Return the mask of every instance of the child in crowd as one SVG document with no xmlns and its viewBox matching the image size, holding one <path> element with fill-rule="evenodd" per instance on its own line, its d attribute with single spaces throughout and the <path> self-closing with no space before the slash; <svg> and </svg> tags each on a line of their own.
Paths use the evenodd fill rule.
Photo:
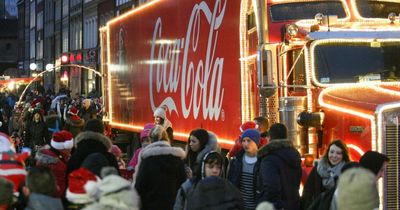
<svg viewBox="0 0 400 210">
<path fill-rule="evenodd" d="M 254 180 L 256 180 L 256 173 L 257 153 L 260 143 L 260 134 L 258 130 L 252 129 L 248 129 L 242 133 L 241 137 L 241 141 L 242 149 L 232 159 L 230 163 L 227 179 L 240 190 L 244 201 L 244 205 L 246 209 L 256 209 L 256 204 L 255 185 Z"/>
<path fill-rule="evenodd" d="M 151 123 L 147 123 L 144 127 L 140 134 L 140 139 L 141 147 L 136 150 L 133 156 L 128 165 L 128 170 L 131 171 L 135 172 L 136 171 L 136 167 L 138 163 L 138 160 L 141 150 L 151 143 L 151 139 L 149 137 L 151 129 L 155 128 L 155 124 Z"/>
<path fill-rule="evenodd" d="M 187 197 L 194 185 L 196 185 L 200 180 L 210 176 L 221 176 L 222 172 L 223 161 L 223 157 L 219 153 L 214 151 L 210 151 L 204 155 L 203 160 L 200 166 L 196 169 L 200 172 L 201 176 L 196 176 L 191 179 L 187 179 L 181 186 L 177 194 L 176 201 L 175 200 L 174 210 L 181 210 L 186 209 L 186 205 Z"/>
<path fill-rule="evenodd" d="M 116 145 L 112 145 L 111 152 L 116 158 L 118 163 L 119 169 L 125 169 L 126 167 L 125 161 L 122 158 L 122 152 L 120 148 Z"/>
</svg>

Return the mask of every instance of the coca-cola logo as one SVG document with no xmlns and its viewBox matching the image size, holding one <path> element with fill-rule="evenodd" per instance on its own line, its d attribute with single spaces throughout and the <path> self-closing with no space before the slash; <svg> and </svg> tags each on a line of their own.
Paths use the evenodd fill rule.
<svg viewBox="0 0 400 210">
<path fill-rule="evenodd" d="M 186 36 L 167 41 L 162 37 L 162 19 L 159 17 L 156 22 L 153 33 L 150 60 L 149 83 L 149 90 L 151 107 L 153 111 L 158 107 L 163 105 L 167 106 L 170 112 L 175 112 L 178 116 L 182 115 L 186 120 L 191 114 L 195 120 L 202 114 L 204 120 L 218 120 L 221 113 L 222 102 L 224 97 L 224 89 L 222 86 L 222 80 L 224 61 L 224 57 L 219 57 L 215 53 L 218 46 L 218 38 L 219 30 L 223 21 L 226 7 L 228 0 L 216 0 L 212 11 L 205 1 L 198 4 L 194 5 L 187 27 Z M 199 39 L 204 39 L 207 38 L 207 43 L 206 50 L 204 55 L 198 55 L 196 61 L 190 60 L 189 54 L 199 53 Z M 209 27 L 208 37 L 201 38 L 206 34 L 200 34 L 200 27 L 205 25 L 200 25 L 200 19 L 205 19 L 201 17 L 205 17 Z M 154 99 L 154 95 L 165 95 L 166 97 L 157 105 Z M 178 110 L 177 105 L 180 101 L 181 110 Z M 176 95 L 181 95 L 177 99 Z"/>
</svg>

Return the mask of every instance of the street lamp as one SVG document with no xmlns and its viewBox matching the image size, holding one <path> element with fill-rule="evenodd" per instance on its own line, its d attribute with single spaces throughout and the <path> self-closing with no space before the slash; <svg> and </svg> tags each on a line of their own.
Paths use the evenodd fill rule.
<svg viewBox="0 0 400 210">
<path fill-rule="evenodd" d="M 35 63 L 31 63 L 29 66 L 30 70 L 35 71 L 37 68 L 37 64 Z"/>
<path fill-rule="evenodd" d="M 52 71 L 54 68 L 54 64 L 48 63 L 45 67 L 46 71 Z"/>
</svg>

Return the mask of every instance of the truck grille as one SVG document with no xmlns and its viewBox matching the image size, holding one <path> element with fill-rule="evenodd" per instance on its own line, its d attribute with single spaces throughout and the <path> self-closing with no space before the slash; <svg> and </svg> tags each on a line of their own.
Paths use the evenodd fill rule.
<svg viewBox="0 0 400 210">
<path fill-rule="evenodd" d="M 399 182 L 400 184 L 399 175 L 400 171 L 399 162 L 399 155 L 400 151 L 399 148 L 400 131 L 400 127 L 397 122 L 397 125 L 385 125 L 386 131 L 386 139 L 385 143 L 386 155 L 390 158 L 390 162 L 388 165 L 385 175 L 386 177 L 384 185 L 385 185 L 385 202 L 386 204 L 385 209 L 391 210 L 392 209 L 399 209 L 400 205 L 400 189 Z"/>
</svg>

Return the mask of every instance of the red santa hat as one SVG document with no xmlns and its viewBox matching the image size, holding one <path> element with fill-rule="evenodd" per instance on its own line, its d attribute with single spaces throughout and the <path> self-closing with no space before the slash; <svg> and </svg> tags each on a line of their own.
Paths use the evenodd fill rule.
<svg viewBox="0 0 400 210">
<path fill-rule="evenodd" d="M 79 111 L 75 106 L 71 106 L 68 111 L 67 113 L 73 116 L 74 116 L 78 115 Z"/>
<path fill-rule="evenodd" d="M 50 143 L 52 147 L 58 150 L 68 149 L 72 149 L 73 145 L 74 145 L 73 140 L 73 135 L 69 131 L 63 130 L 62 131 L 56 132 L 54 133 Z"/>
<path fill-rule="evenodd" d="M 70 114 L 70 119 L 73 121 L 78 121 L 82 119 L 78 116 L 79 111 L 75 106 L 71 106 L 68 111 L 67 113 Z"/>
<path fill-rule="evenodd" d="M 29 157 L 29 153 L 23 153 L 17 154 L 10 151 L 8 152 L 1 152 L 0 155 L 0 177 L 2 177 L 14 183 L 14 192 L 18 192 L 19 189 L 25 181 L 26 175 L 27 173 L 24 167 L 24 161 Z"/>
<path fill-rule="evenodd" d="M 241 132 L 243 132 L 249 129 L 257 129 L 258 127 L 258 126 L 255 122 L 251 121 L 247 121 L 243 123 L 239 128 Z"/>
<path fill-rule="evenodd" d="M 69 201 L 75 204 L 84 204 L 89 203 L 94 201 L 93 199 L 85 189 L 85 187 L 84 187 L 87 182 L 92 181 L 96 182 L 100 179 L 98 178 L 97 178 L 95 174 L 86 169 L 82 167 L 80 167 L 80 168 L 76 170 L 69 174 L 68 189 L 67 187 L 66 197 Z"/>
</svg>

